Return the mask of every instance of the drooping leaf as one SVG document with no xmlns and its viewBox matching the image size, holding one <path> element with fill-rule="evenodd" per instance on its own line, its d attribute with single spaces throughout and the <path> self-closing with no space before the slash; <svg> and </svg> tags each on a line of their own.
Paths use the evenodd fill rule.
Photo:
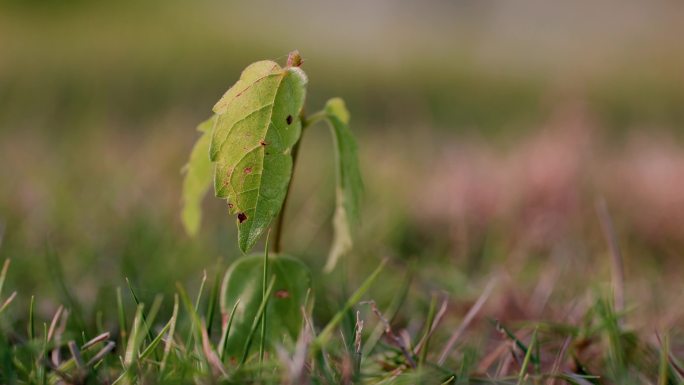
<svg viewBox="0 0 684 385">
<path fill-rule="evenodd" d="M 335 151 L 335 158 L 337 178 L 336 199 L 336 207 L 333 221 L 334 237 L 325 270 L 330 271 L 334 268 L 340 256 L 349 252 L 353 246 L 352 235 L 352 228 L 359 220 L 359 205 L 360 197 L 363 191 L 363 185 L 359 167 L 357 145 L 354 137 L 349 128 L 349 113 L 343 100 L 339 98 L 333 98 L 327 102 L 325 108 L 326 118 L 332 129 Z"/>
<path fill-rule="evenodd" d="M 197 128 L 202 134 L 195 144 L 192 150 L 189 161 L 184 168 L 185 174 L 182 191 L 183 206 L 182 210 L 181 219 L 187 233 L 192 236 L 196 235 L 200 225 L 201 219 L 201 203 L 211 184 L 212 174 L 213 167 L 209 158 L 209 148 L 211 136 L 211 130 L 215 120 L 215 116 L 198 125 Z"/>
<path fill-rule="evenodd" d="M 286 194 L 292 171 L 292 148 L 299 139 L 301 132 L 301 122 L 300 113 L 304 103 L 307 79 L 303 71 L 297 66 L 280 67 L 277 63 L 270 61 L 259 61 L 247 67 L 236 84 L 228 90 L 213 108 L 218 117 L 212 134 L 209 152 L 210 158 L 215 164 L 215 192 L 217 197 L 228 198 L 230 214 L 237 215 L 239 246 L 244 253 L 253 246 L 279 212 Z"/>
<path fill-rule="evenodd" d="M 295 341 L 302 326 L 302 318 L 301 307 L 304 305 L 307 293 L 311 286 L 311 275 L 309 269 L 298 259 L 285 255 L 269 255 L 268 270 L 268 277 L 275 276 L 275 284 L 267 306 L 266 331 L 266 348 L 283 343 L 283 338 L 290 338 Z M 230 334 L 227 339 L 226 352 L 229 357 L 235 357 L 239 359 L 243 352 L 247 338 L 262 300 L 263 269 L 264 257 L 261 253 L 239 258 L 229 269 L 225 275 L 222 283 L 220 299 L 221 311 L 225 318 L 232 310 L 238 300 L 240 301 L 234 313 Z"/>
</svg>

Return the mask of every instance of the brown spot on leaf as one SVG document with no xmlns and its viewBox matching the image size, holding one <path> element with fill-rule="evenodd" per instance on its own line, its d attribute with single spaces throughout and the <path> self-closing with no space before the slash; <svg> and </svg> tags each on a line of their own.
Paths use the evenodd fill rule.
<svg viewBox="0 0 684 385">
<path fill-rule="evenodd" d="M 251 174 L 252 170 L 252 168 L 251 167 L 247 167 L 244 169 L 244 173 L 247 174 Z"/>
<path fill-rule="evenodd" d="M 261 140 L 260 143 L 261 146 L 265 146 L 268 144 L 263 140 Z"/>
<path fill-rule="evenodd" d="M 286 290 L 284 290 L 280 289 L 282 290 L 277 290 L 274 294 L 276 297 L 282 299 L 289 298 L 290 295 L 288 291 Z"/>
<path fill-rule="evenodd" d="M 243 212 L 240 213 L 239 212 L 237 216 L 239 223 L 242 223 L 247 220 L 247 215 Z"/>
<path fill-rule="evenodd" d="M 286 119 L 287 124 L 290 125 L 292 123 L 293 119 L 292 115 L 288 115 Z"/>
</svg>

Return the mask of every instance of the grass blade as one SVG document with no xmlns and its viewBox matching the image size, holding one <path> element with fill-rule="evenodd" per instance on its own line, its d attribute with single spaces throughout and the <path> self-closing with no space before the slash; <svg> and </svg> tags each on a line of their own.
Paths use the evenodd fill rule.
<svg viewBox="0 0 684 385">
<path fill-rule="evenodd" d="M 144 338 L 145 331 L 141 330 L 144 328 L 143 315 L 143 311 L 144 305 L 140 304 L 137 307 L 133 321 L 124 357 L 124 364 L 127 370 L 128 370 L 138 357 L 138 350 Z"/>
<path fill-rule="evenodd" d="M 222 334 L 221 341 L 219 345 L 219 357 L 222 362 L 225 356 L 227 346 L 227 342 L 232 324 L 237 307 L 241 303 L 239 298 L 235 303 L 230 313 Z"/>
<path fill-rule="evenodd" d="M 1 299 L 2 292 L 6 278 L 11 261 L 8 257 L 4 262 L 3 265 L 2 269 L 0 272 L 0 297 Z"/>
<path fill-rule="evenodd" d="M 165 345 L 163 356 L 160 366 L 160 378 L 164 374 L 166 367 L 169 354 L 170 354 L 171 348 L 174 342 L 175 329 L 177 321 L 179 308 L 179 299 L 177 293 L 174 297 L 174 305 L 171 319 L 169 320 L 170 326 L 169 331 Z"/>
<path fill-rule="evenodd" d="M 189 332 L 190 333 L 189 337 L 194 336 L 194 341 L 201 341 L 202 326 L 201 321 L 197 312 L 195 308 L 189 298 L 186 291 L 180 283 L 176 284 L 180 297 L 180 298 L 184 305 L 191 318 L 191 328 Z M 202 360 L 205 367 L 209 367 L 209 363 L 206 356 L 203 354 L 199 354 Z M 190 346 L 186 345 L 189 352 L 190 350 Z"/>
<path fill-rule="evenodd" d="M 125 311 L 123 304 L 122 296 L 120 287 L 117 287 L 116 293 L 117 301 L 117 308 L 119 327 L 120 333 L 119 331 L 122 346 L 125 351 L 126 346 L 127 328 L 126 324 Z"/>
<path fill-rule="evenodd" d="M 5 309 L 11 304 L 16 297 L 17 296 L 17 292 L 15 290 L 5 301 L 1 306 L 0 304 L 0 314 L 2 314 Z"/>
<path fill-rule="evenodd" d="M 137 306 L 140 306 L 141 304 L 138 297 L 135 292 L 131 283 L 128 278 L 125 278 L 127 284 L 133 298 Z M 146 338 L 148 338 L 151 342 L 153 338 L 145 316 L 143 312 L 142 317 L 142 322 L 144 323 L 145 327 L 147 330 L 147 334 Z M 151 314 L 152 312 L 153 308 L 152 310 L 151 308 Z"/>
<path fill-rule="evenodd" d="M 443 365 L 456 342 L 466 329 L 483 306 L 486 301 L 489 297 L 496 284 L 496 282 L 493 278 L 487 285 L 478 299 L 468 312 L 458 328 L 454 332 L 448 341 L 442 352 L 438 361 L 438 365 Z"/>
<path fill-rule="evenodd" d="M 85 343 L 81 346 L 81 350 L 86 350 L 92 347 L 93 346 L 98 344 L 109 339 L 110 335 L 110 333 L 109 332 L 105 332 L 93 338 Z"/>
<path fill-rule="evenodd" d="M 355 336 L 354 343 L 354 358 L 353 356 L 354 364 L 354 377 L 357 381 L 360 375 L 361 371 L 362 351 L 362 334 L 364 323 L 360 316 L 360 311 L 357 311 L 356 314 Z"/>
<path fill-rule="evenodd" d="M 109 341 L 99 352 L 90 359 L 86 365 L 89 367 L 96 366 L 99 362 L 103 360 L 106 355 L 113 351 L 116 346 L 116 343 L 112 341 Z"/>
<path fill-rule="evenodd" d="M 275 283 L 275 276 L 271 278 L 271 279 L 264 297 L 263 297 L 254 320 L 246 341 L 240 365 L 243 365 L 246 361 L 252 342 L 255 332 L 261 321 L 265 310 L 272 290 Z"/>
<path fill-rule="evenodd" d="M 669 335 L 666 334 L 662 340 L 660 352 L 660 359 L 658 381 L 658 385 L 667 385 L 669 376 L 669 352 L 670 348 Z"/>
<path fill-rule="evenodd" d="M 427 353 L 429 349 L 429 342 L 431 334 L 432 325 L 434 320 L 436 309 L 437 296 L 433 293 L 428 312 L 428 314 L 425 326 L 425 330 L 423 336 L 420 340 L 425 341 L 422 348 L 419 358 L 418 367 L 422 368 L 425 362 L 427 357 Z"/>
<path fill-rule="evenodd" d="M 502 324 L 497 321 L 492 321 L 495 323 L 495 327 L 500 331 L 504 333 L 507 337 L 515 343 L 516 347 L 527 355 L 531 349 L 527 346 L 512 332 Z M 531 359 L 533 364 L 537 365 L 540 361 L 539 362 L 539 357 L 532 354 Z"/>
<path fill-rule="evenodd" d="M 190 331 L 187 337 L 185 346 L 189 348 L 191 343 L 195 342 L 200 335 L 195 335 L 194 331 L 196 322 L 199 322 L 198 310 L 205 284 L 207 279 L 207 274 L 205 269 L 203 275 L 198 292 L 193 310 L 191 313 L 192 316 L 191 319 Z M 189 297 L 187 297 L 187 293 L 183 290 L 183 293 L 181 293 L 181 298 L 185 304 L 185 299 L 189 301 Z M 183 294 L 186 294 L 186 298 L 184 298 L 183 299 Z M 189 302 L 185 305 L 192 304 Z M 189 313 L 191 311 L 188 309 Z"/>
<path fill-rule="evenodd" d="M 221 375 L 224 376 L 227 374 L 219 358 L 210 342 L 209 337 L 206 330 L 206 326 L 202 321 L 201 330 L 202 346 L 204 354 L 208 363 L 212 369 L 215 376 Z"/>
<path fill-rule="evenodd" d="M 210 294 L 210 297 L 207 306 L 206 318 L 207 322 L 207 330 L 208 336 L 211 336 L 212 327 L 216 312 L 216 305 L 218 302 L 218 296 L 221 279 L 222 270 L 220 260 L 216 265 L 216 273 Z"/>
<path fill-rule="evenodd" d="M 365 293 L 375 281 L 386 264 L 387 260 L 384 258 L 380 264 L 362 284 L 347 301 L 341 310 L 337 312 L 323 330 L 316 338 L 314 341 L 314 349 L 323 347 L 331 337 L 333 330 L 342 320 L 347 311 L 353 306 L 358 303 Z"/>
<path fill-rule="evenodd" d="M 625 300 L 624 295 L 625 278 L 623 257 L 620 248 L 611 218 L 604 198 L 602 198 L 596 202 L 596 209 L 600 222 L 602 231 L 610 249 L 613 293 L 615 311 L 619 313 L 624 309 Z"/>
<path fill-rule="evenodd" d="M 404 283 L 398 292 L 399 294 L 394 297 L 387 309 L 383 313 L 391 323 L 398 311 L 406 299 L 412 280 L 412 272 L 408 270 L 402 281 Z M 384 333 L 384 329 L 383 324 L 379 323 L 368 338 L 363 349 L 363 356 L 369 356 Z"/>
<path fill-rule="evenodd" d="M 142 360 L 148 357 L 151 353 L 158 345 L 162 339 L 163 335 L 170 329 L 171 323 L 173 319 L 170 319 L 158 334 L 140 355 L 139 359 Z"/>
<path fill-rule="evenodd" d="M 35 301 L 35 297 L 33 294 L 31 297 L 29 310 L 28 331 L 28 336 L 29 340 L 33 340 L 35 337 L 35 319 L 34 315 Z"/>
<path fill-rule="evenodd" d="M 536 327 L 533 333 L 531 341 L 529 345 L 522 364 L 518 377 L 517 385 L 522 385 L 527 373 L 527 369 L 531 360 L 532 356 L 532 352 L 537 343 L 537 330 Z"/>
</svg>

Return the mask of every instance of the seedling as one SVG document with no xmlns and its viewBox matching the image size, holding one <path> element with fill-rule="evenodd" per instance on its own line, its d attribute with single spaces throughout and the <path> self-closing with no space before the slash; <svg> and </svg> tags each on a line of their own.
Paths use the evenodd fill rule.
<svg viewBox="0 0 684 385">
<path fill-rule="evenodd" d="M 197 127 L 201 135 L 192 150 L 184 179 L 182 220 L 188 233 L 193 236 L 198 232 L 201 220 L 201 203 L 213 180 L 215 196 L 226 200 L 229 214 L 234 216 L 238 230 L 238 246 L 243 253 L 248 253 L 271 226 L 275 225 L 270 259 L 260 254 L 241 257 L 226 272 L 221 291 L 221 306 L 224 316 L 232 312 L 232 334 L 227 336 L 226 350 L 229 355 L 246 354 L 251 342 L 252 321 L 257 317 L 268 318 L 268 334 L 273 335 L 288 335 L 295 337 L 301 325 L 301 306 L 310 287 L 310 273 L 304 264 L 294 257 L 283 254 L 281 248 L 283 208 L 287 200 L 302 133 L 320 121 L 328 121 L 334 141 L 337 181 L 335 214 L 333 220 L 334 236 L 325 270 L 332 270 L 340 257 L 352 249 L 352 227 L 358 220 L 358 209 L 362 186 L 357 156 L 357 145 L 348 125 L 349 115 L 344 102 L 338 98 L 330 99 L 322 110 L 307 116 L 304 109 L 308 79 L 302 68 L 302 58 L 296 50 L 289 54 L 286 67 L 269 60 L 255 62 L 245 69 L 238 80 L 213 107 L 214 115 Z M 269 277 L 275 277 L 274 302 L 264 296 L 268 272 Z M 270 301 L 261 315 L 262 301 Z"/>
</svg>

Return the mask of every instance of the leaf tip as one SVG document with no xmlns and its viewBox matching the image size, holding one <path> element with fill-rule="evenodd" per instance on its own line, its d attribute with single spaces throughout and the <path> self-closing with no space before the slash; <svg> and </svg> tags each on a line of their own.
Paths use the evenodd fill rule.
<svg viewBox="0 0 684 385">
<path fill-rule="evenodd" d="M 329 99 L 326 103 L 325 110 L 328 115 L 338 117 L 343 123 L 348 124 L 350 119 L 350 114 L 343 99 L 336 97 Z"/>
<path fill-rule="evenodd" d="M 238 228 L 238 243 L 239 247 L 243 253 L 247 253 L 255 244 L 261 234 L 259 231 L 255 233 L 253 228 L 248 227 L 249 223 L 245 223 L 248 219 L 247 214 L 243 212 L 238 212 L 236 220 Z"/>
<path fill-rule="evenodd" d="M 184 229 L 186 233 L 190 238 L 194 238 L 197 234 L 199 230 L 200 224 L 199 212 L 199 208 L 185 206 L 183 209 L 181 216 L 181 221 Z"/>
<path fill-rule="evenodd" d="M 251 245 L 250 247 L 248 240 L 240 234 L 239 237 L 238 245 L 242 253 L 245 254 L 251 249 Z"/>
</svg>

